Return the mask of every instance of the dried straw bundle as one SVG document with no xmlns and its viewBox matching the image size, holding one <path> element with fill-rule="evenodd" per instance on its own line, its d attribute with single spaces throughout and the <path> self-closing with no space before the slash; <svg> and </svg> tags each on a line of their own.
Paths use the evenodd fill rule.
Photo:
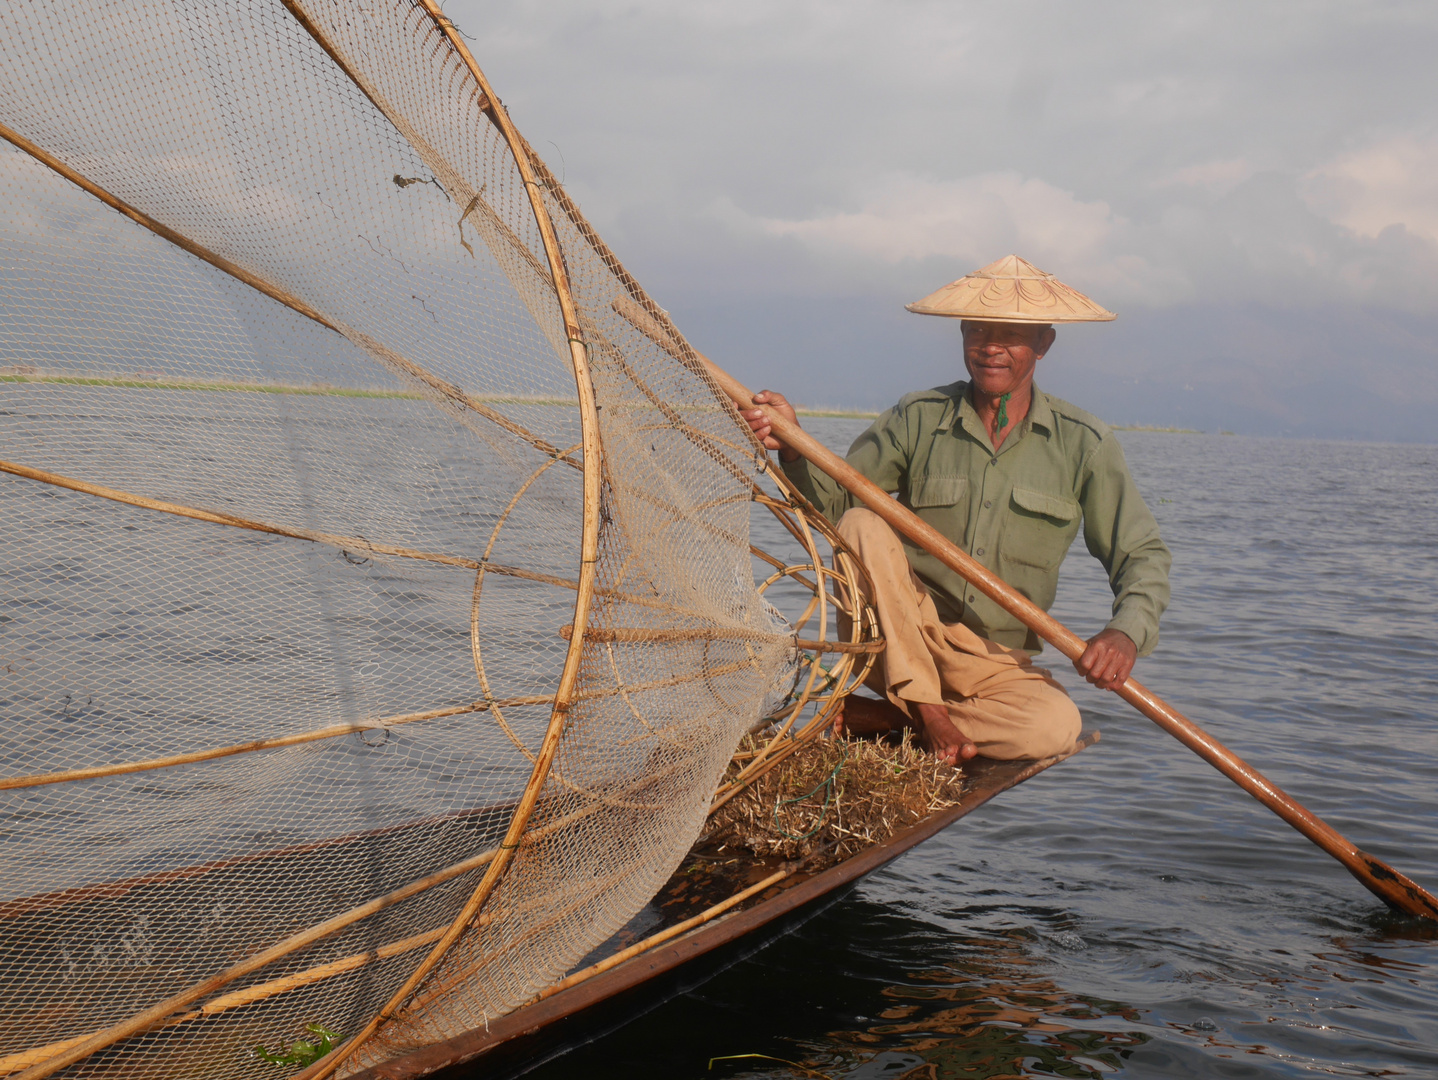
<svg viewBox="0 0 1438 1080">
<path fill-rule="evenodd" d="M 721 848 L 743 848 L 757 855 L 807 859 L 812 869 L 832 865 L 958 802 L 964 774 L 915 746 L 907 731 L 899 743 L 838 739 L 812 740 L 714 813 L 705 841 Z"/>
</svg>

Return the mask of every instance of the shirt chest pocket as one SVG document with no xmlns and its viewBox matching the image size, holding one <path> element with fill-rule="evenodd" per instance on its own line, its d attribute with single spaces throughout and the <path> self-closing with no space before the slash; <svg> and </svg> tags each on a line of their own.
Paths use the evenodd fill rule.
<svg viewBox="0 0 1438 1080">
<path fill-rule="evenodd" d="M 1001 561 L 1053 572 L 1061 563 L 1078 529 L 1081 518 L 1081 508 L 1077 501 L 1068 496 L 1015 486 L 1011 493 L 1009 513 L 1005 522 L 1001 547 Z"/>
<path fill-rule="evenodd" d="M 912 478 L 909 490 L 909 505 L 915 509 L 949 507 L 958 507 L 961 502 L 966 504 L 968 489 L 968 477 L 949 475 L 924 475 Z"/>
<path fill-rule="evenodd" d="M 969 486 L 967 476 L 926 474 L 911 478 L 908 494 L 908 505 L 923 519 L 956 542 L 961 542 L 966 532 L 969 509 Z"/>
</svg>

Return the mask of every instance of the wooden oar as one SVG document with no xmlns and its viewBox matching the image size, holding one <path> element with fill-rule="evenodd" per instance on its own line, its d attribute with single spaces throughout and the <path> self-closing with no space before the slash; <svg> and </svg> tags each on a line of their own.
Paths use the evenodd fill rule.
<svg viewBox="0 0 1438 1080">
<path fill-rule="evenodd" d="M 1380 859 L 1361 850 L 1203 730 L 1131 677 L 1116 693 L 1167 732 L 1175 737 L 1339 862 L 1371 892 L 1397 911 L 1438 921 L 1438 899 Z M 754 404 L 752 392 L 702 356 L 718 386 L 743 410 L 763 409 L 775 436 L 833 478 L 889 524 L 967 580 L 1071 660 L 1081 656 L 1087 643 L 975 560 L 798 426 L 768 407 Z"/>
</svg>

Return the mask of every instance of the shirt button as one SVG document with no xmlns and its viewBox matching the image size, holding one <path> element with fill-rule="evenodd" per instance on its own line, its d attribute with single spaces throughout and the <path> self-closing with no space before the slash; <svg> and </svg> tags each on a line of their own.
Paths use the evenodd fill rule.
<svg viewBox="0 0 1438 1080">
<path fill-rule="evenodd" d="M 984 548 L 978 548 L 976 553 L 980 556 L 984 555 Z"/>
<path fill-rule="evenodd" d="M 973 594 L 968 597 L 968 602 L 971 603 L 975 602 L 976 598 Z"/>
<path fill-rule="evenodd" d="M 992 507 L 992 500 L 986 500 L 983 504 L 984 508 L 988 509 Z"/>
</svg>

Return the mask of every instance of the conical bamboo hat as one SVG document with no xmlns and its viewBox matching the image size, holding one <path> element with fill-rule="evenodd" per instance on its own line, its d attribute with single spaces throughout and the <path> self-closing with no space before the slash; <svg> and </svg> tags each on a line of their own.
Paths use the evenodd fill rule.
<svg viewBox="0 0 1438 1080">
<path fill-rule="evenodd" d="M 910 312 L 981 321 L 1021 322 L 1042 324 L 1113 320 L 1117 316 L 1017 255 L 1009 255 L 953 282 L 905 307 Z"/>
</svg>

